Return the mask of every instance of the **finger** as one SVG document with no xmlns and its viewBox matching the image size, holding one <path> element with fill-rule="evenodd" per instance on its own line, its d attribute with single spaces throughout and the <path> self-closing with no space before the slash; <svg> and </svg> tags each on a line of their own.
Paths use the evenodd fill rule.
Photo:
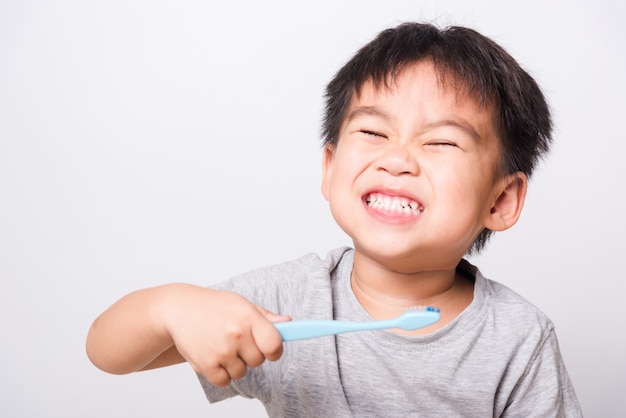
<svg viewBox="0 0 626 418">
<path fill-rule="evenodd" d="M 245 362 L 241 358 L 237 356 L 238 357 L 233 357 L 225 364 L 223 364 L 223 368 L 228 374 L 231 380 L 240 379 L 246 374 L 247 370 L 247 366 Z"/>
<path fill-rule="evenodd" d="M 208 367 L 203 369 L 199 369 L 195 367 L 192 368 L 196 371 L 202 375 L 213 385 L 219 387 L 224 387 L 229 385 L 231 381 L 231 378 L 228 372 L 220 365 L 215 367 Z"/>
<path fill-rule="evenodd" d="M 256 346 L 263 355 L 265 359 L 272 361 L 276 361 L 282 356 L 283 348 L 283 343 L 282 338 L 279 332 L 271 323 L 266 320 L 261 321 L 257 321 L 252 328 L 252 335 Z"/>
<path fill-rule="evenodd" d="M 291 317 L 288 315 L 277 314 L 270 311 L 260 306 L 256 306 L 259 311 L 266 319 L 272 323 L 291 321 Z"/>
<path fill-rule="evenodd" d="M 244 362 L 248 366 L 253 368 L 258 366 L 262 364 L 265 360 L 265 356 L 259 349 L 254 341 L 252 343 L 242 346 L 239 351 L 239 356 Z"/>
</svg>

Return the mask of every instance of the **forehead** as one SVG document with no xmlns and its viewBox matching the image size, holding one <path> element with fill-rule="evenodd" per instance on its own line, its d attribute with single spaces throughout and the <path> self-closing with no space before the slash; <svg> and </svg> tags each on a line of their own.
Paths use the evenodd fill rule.
<svg viewBox="0 0 626 418">
<path fill-rule="evenodd" d="M 493 101 L 489 98 L 478 88 L 469 85 L 469 81 L 464 80 L 444 67 L 436 65 L 430 58 L 404 64 L 381 77 L 369 77 L 355 87 L 352 98 L 358 100 L 364 91 L 373 90 L 377 93 L 386 92 L 392 92 L 400 88 L 405 88 L 408 84 L 419 82 L 432 87 L 434 93 L 441 96 L 453 96 L 459 102 L 466 102 L 474 104 L 478 108 L 489 108 L 493 110 Z"/>
<path fill-rule="evenodd" d="M 429 60 L 424 60 L 404 65 L 384 78 L 376 79 L 368 79 L 354 91 L 344 118 L 345 123 L 357 108 L 372 106 L 378 106 L 388 107 L 392 110 L 389 116 L 393 117 L 400 113 L 410 116 L 412 110 L 415 117 L 450 117 L 457 116 L 466 119 L 468 123 L 479 125 L 480 129 L 490 131 L 490 135 L 497 133 L 496 113 L 492 101 L 482 99 L 479 93 L 475 92 L 468 86 L 445 70 L 439 69 Z M 394 108 L 393 103 L 399 104 Z"/>
</svg>

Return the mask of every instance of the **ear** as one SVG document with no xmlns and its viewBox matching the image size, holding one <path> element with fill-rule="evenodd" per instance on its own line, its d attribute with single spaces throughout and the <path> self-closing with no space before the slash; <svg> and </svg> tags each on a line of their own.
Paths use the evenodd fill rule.
<svg viewBox="0 0 626 418">
<path fill-rule="evenodd" d="M 322 159 L 322 181 L 321 190 L 324 197 L 328 202 L 330 193 L 330 184 L 332 176 L 333 163 L 335 148 L 333 144 L 327 144 L 324 148 Z"/>
<path fill-rule="evenodd" d="M 497 195 L 488 215 L 485 222 L 485 227 L 494 231 L 502 231 L 511 228 L 519 219 L 525 200 L 528 182 L 527 176 L 521 172 L 517 172 L 503 178 L 501 182 L 495 188 Z"/>
</svg>

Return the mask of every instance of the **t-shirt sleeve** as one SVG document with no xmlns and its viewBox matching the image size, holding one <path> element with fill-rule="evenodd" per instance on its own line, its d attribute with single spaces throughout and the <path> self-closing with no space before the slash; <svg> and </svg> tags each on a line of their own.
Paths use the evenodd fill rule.
<svg viewBox="0 0 626 418">
<path fill-rule="evenodd" d="M 280 278 L 284 272 L 282 267 L 271 267 L 241 275 L 209 287 L 216 289 L 230 291 L 240 294 L 253 303 L 276 313 L 286 313 L 285 301 L 280 301 L 280 293 L 277 289 Z M 265 361 L 261 366 L 253 369 L 249 368 L 244 378 L 233 380 L 227 387 L 219 387 L 212 385 L 202 374 L 197 374 L 207 399 L 212 403 L 220 401 L 237 396 L 242 396 L 248 398 L 257 398 L 263 402 L 269 397 L 269 391 L 265 389 L 267 380 L 271 378 L 272 370 L 277 364 Z M 283 286 L 290 286 L 286 282 Z"/>
<path fill-rule="evenodd" d="M 309 254 L 298 259 L 266 267 L 236 276 L 211 288 L 236 292 L 255 304 L 276 313 L 289 315 L 296 319 L 300 318 L 304 310 L 311 310 L 310 306 L 315 304 L 316 296 L 325 295 L 325 300 L 331 300 L 328 272 L 336 260 L 321 260 L 316 254 Z M 256 398 L 263 402 L 268 402 L 273 387 L 279 384 L 287 366 L 283 356 L 278 362 L 265 361 L 260 367 L 250 368 L 244 377 L 233 381 L 226 387 L 214 387 L 204 376 L 198 375 L 208 400 L 213 403 L 235 396 L 242 396 L 248 398 Z M 317 310 L 321 312 L 321 304 Z M 332 315 L 329 307 L 328 315 Z"/>
<path fill-rule="evenodd" d="M 556 335 L 553 328 L 551 328 L 542 344 L 537 349 L 536 355 L 529 365 L 518 383 L 504 412 L 503 417 L 526 417 L 530 416 L 538 418 L 545 417 L 579 418 L 583 416 L 571 382 L 561 355 Z"/>
</svg>

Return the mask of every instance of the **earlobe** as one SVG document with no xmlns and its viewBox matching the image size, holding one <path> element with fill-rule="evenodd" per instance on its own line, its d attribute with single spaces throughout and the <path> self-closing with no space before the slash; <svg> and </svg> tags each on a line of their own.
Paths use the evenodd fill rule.
<svg viewBox="0 0 626 418">
<path fill-rule="evenodd" d="M 526 175 L 520 171 L 503 178 L 498 189 L 498 194 L 490 210 L 490 214 L 488 215 L 485 223 L 485 227 L 494 231 L 502 231 L 511 228 L 519 219 L 524 204 L 527 188 L 528 180 Z"/>
<path fill-rule="evenodd" d="M 330 180 L 332 176 L 332 160 L 334 156 L 334 146 L 331 144 L 327 144 L 324 148 L 322 159 L 322 179 L 321 190 L 324 197 L 328 202 L 329 199 L 329 190 Z"/>
</svg>

